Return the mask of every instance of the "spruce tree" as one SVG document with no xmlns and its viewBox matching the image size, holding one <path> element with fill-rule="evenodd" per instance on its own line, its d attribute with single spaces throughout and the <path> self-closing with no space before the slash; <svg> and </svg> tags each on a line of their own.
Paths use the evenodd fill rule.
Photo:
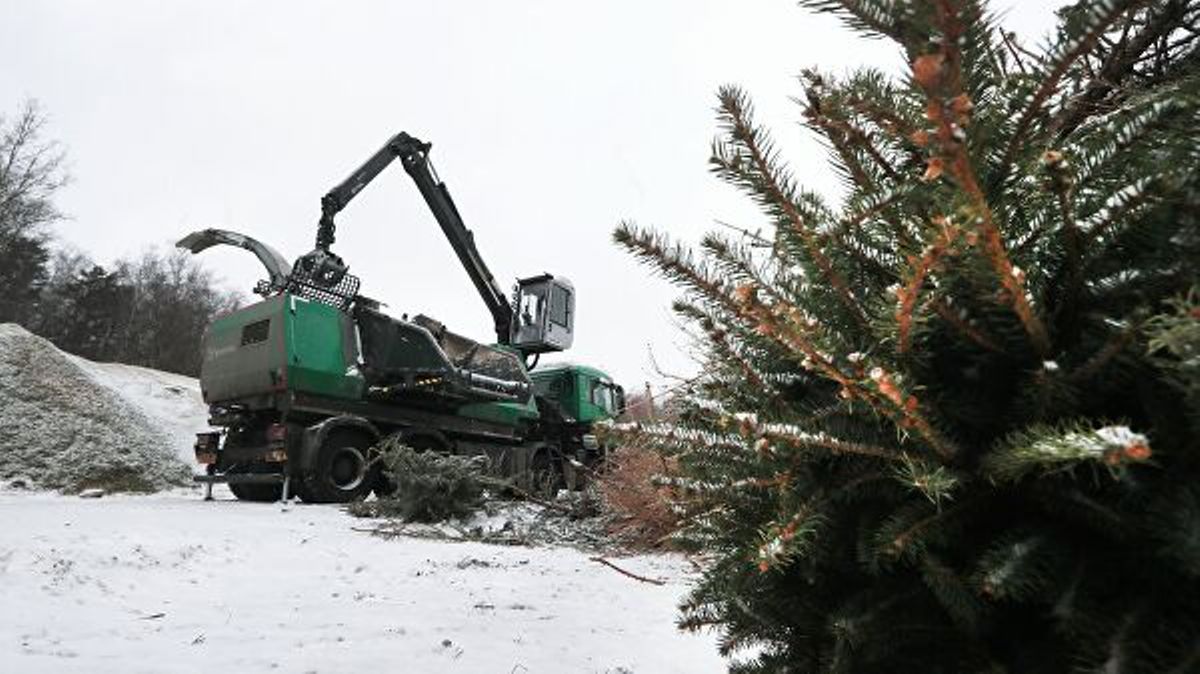
<svg viewBox="0 0 1200 674">
<path fill-rule="evenodd" d="M 683 392 L 680 420 L 624 429 L 625 440 L 675 455 L 683 475 L 674 481 L 686 516 L 680 543 L 708 553 L 713 561 L 681 609 L 684 628 L 719 628 L 725 652 L 742 652 L 738 672 L 1200 672 L 1200 156 L 1200 107 L 1194 2 L 1108 0 L 1076 3 L 1060 12 L 1060 27 L 1040 51 L 1024 47 L 976 0 L 804 0 L 801 5 L 836 14 L 867 37 L 892 40 L 910 66 L 902 79 L 865 69 L 841 78 L 805 71 L 801 106 L 805 125 L 823 139 L 846 193 L 837 205 L 798 185 L 740 89 L 719 91 L 720 137 L 713 143 L 712 169 L 760 205 L 772 228 L 761 240 L 709 234 L 695 250 L 654 231 L 623 223 L 614 239 L 686 291 L 674 308 L 695 331 L 704 373 Z"/>
</svg>

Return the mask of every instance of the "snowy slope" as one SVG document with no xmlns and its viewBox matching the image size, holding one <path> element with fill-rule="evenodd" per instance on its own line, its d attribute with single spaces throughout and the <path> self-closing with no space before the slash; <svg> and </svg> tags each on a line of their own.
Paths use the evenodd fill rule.
<svg viewBox="0 0 1200 674">
<path fill-rule="evenodd" d="M 690 568 L 678 557 L 650 556 L 616 560 L 629 571 L 668 581 L 662 587 L 632 580 L 570 549 L 507 547 L 401 538 L 387 541 L 352 529 L 360 523 L 334 507 L 264 505 L 222 501 L 208 504 L 191 495 L 113 496 L 94 501 L 48 494 L 0 494 L 0 647 L 0 670 L 15 672 L 303 672 L 692 673 L 724 671 L 712 636 L 681 634 L 674 629 L 676 603 L 686 589 Z"/>
<path fill-rule="evenodd" d="M 171 439 L 176 455 L 188 465 L 194 465 L 193 445 L 195 434 L 209 429 L 207 407 L 201 398 L 199 381 L 194 378 L 137 366 L 114 363 L 98 363 L 73 355 L 68 355 L 69 359 L 95 382 L 109 389 L 140 410 Z"/>
<path fill-rule="evenodd" d="M 141 401 L 128 399 L 89 374 L 78 360 L 66 355 L 48 341 L 12 324 L 0 324 L 0 481 L 52 489 L 75 491 L 94 486 L 120 490 L 150 491 L 189 482 L 189 465 L 179 460 L 174 429 L 155 420 L 144 411 Z"/>
</svg>

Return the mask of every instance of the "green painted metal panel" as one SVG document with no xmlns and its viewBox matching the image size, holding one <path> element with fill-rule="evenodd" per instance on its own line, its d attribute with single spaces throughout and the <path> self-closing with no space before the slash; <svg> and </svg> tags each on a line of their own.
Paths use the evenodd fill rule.
<svg viewBox="0 0 1200 674">
<path fill-rule="evenodd" d="M 457 410 L 456 414 L 463 417 L 488 421 L 514 426 L 522 422 L 537 419 L 539 415 L 535 401 L 531 398 L 527 403 L 475 403 L 464 405 Z"/>
<path fill-rule="evenodd" d="M 352 327 L 348 316 L 334 307 L 290 295 L 283 295 L 286 299 L 285 341 L 287 346 L 288 387 L 294 390 L 336 398 L 359 399 L 363 396 L 364 382 L 355 365 Z"/>
<path fill-rule="evenodd" d="M 256 303 L 216 318 L 205 331 L 203 342 L 204 356 L 202 362 L 200 378 L 204 399 L 210 403 L 266 393 L 278 389 L 285 364 L 285 345 L 283 319 L 283 298 L 276 297 Z"/>
</svg>

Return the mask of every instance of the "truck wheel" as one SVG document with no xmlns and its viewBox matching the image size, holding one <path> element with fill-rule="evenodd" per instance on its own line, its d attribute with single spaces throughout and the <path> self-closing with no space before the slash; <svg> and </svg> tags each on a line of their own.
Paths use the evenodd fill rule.
<svg viewBox="0 0 1200 674">
<path fill-rule="evenodd" d="M 282 486 L 275 484 L 248 484 L 230 483 L 228 486 L 230 490 L 238 500 L 254 502 L 274 502 L 280 500 L 282 493 Z"/>
<path fill-rule="evenodd" d="M 547 498 L 554 498 L 559 490 L 565 486 L 565 481 L 560 458 L 555 455 L 555 449 L 547 447 L 540 450 L 536 453 L 530 467 L 530 488 L 535 495 Z"/>
<path fill-rule="evenodd" d="M 378 465 L 371 462 L 370 450 L 371 440 L 363 434 L 345 430 L 334 430 L 327 436 L 318 451 L 313 471 L 304 477 L 304 488 L 299 492 L 305 500 L 317 503 L 347 503 L 364 499 L 376 483 L 378 474 Z"/>
</svg>

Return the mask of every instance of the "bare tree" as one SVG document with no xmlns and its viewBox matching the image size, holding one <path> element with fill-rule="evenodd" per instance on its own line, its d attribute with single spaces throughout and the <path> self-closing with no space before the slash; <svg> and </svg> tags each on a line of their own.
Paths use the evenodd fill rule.
<svg viewBox="0 0 1200 674">
<path fill-rule="evenodd" d="M 63 217 L 52 201 L 55 194 L 69 179 L 64 167 L 65 155 L 58 143 L 41 139 L 46 119 L 36 102 L 28 100 L 16 117 L 10 120 L 0 114 L 0 236 L 19 234 L 28 236 L 44 233 L 43 227 Z"/>
<path fill-rule="evenodd" d="M 63 217 L 52 201 L 55 194 L 69 179 L 63 167 L 64 155 L 57 143 L 42 140 L 41 134 L 46 120 L 35 102 L 27 102 L 15 118 L 11 120 L 0 115 L 0 289 L 0 322 L 11 321 L 29 323 L 35 316 L 40 289 L 46 280 L 49 255 L 45 226 Z"/>
<path fill-rule="evenodd" d="M 236 309 L 240 302 L 239 294 L 220 289 L 211 272 L 203 268 L 186 252 L 180 251 L 164 254 L 151 250 L 132 260 L 118 261 L 115 272 L 129 290 L 120 322 L 123 333 L 113 341 L 111 359 L 192 375 L 198 373 L 201 356 L 200 341 L 204 329 L 216 314 Z"/>
</svg>

